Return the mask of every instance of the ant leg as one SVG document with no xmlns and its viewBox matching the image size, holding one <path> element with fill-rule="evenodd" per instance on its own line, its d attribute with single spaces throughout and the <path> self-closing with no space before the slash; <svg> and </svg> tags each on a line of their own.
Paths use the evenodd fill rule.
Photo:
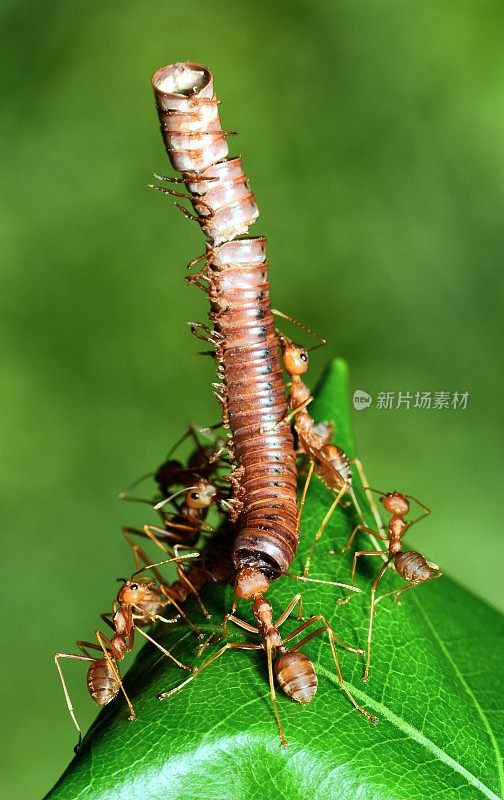
<svg viewBox="0 0 504 800">
<path fill-rule="evenodd" d="M 307 577 L 308 575 L 312 556 L 328 522 L 339 502 L 341 498 L 348 488 L 348 484 L 345 484 L 335 497 L 322 522 L 315 536 L 313 544 L 306 560 L 303 573 L 303 577 Z"/>
<path fill-rule="evenodd" d="M 289 603 L 285 610 L 278 618 L 274 623 L 274 627 L 277 628 L 281 626 L 285 621 L 289 617 L 296 605 L 298 605 L 298 620 L 303 619 L 302 612 L 302 604 L 303 602 L 301 594 L 296 594 Z"/>
<path fill-rule="evenodd" d="M 96 632 L 96 636 L 104 655 L 106 661 L 114 674 L 126 701 L 130 712 L 129 720 L 132 721 L 136 719 L 136 714 L 129 698 L 126 692 L 119 672 L 104 643 L 105 642 L 110 645 L 110 643 L 106 637 L 98 630 Z"/>
<path fill-rule="evenodd" d="M 363 555 L 376 555 L 383 556 L 383 550 L 377 551 L 357 551 L 354 553 L 352 571 L 352 587 L 355 580 L 355 575 L 357 563 L 358 558 Z M 347 597 L 337 599 L 337 605 L 344 605 L 351 599 L 352 595 L 345 596 Z M 388 560 L 386 563 L 390 563 Z"/>
<path fill-rule="evenodd" d="M 167 604 L 171 604 L 176 610 L 180 616 L 193 631 L 198 638 L 200 638 L 202 634 L 200 630 L 189 618 L 185 613 L 181 607 L 170 593 L 170 589 L 162 583 L 159 587 L 160 592 L 167 598 Z M 177 620 L 163 620 L 166 622 L 173 622 Z"/>
<path fill-rule="evenodd" d="M 381 567 L 375 579 L 371 588 L 371 598 L 369 622 L 367 640 L 367 653 L 365 671 L 364 670 L 363 680 L 367 682 L 369 678 L 369 672 L 371 653 L 372 630 L 373 626 L 373 621 L 375 610 L 375 597 L 377 588 L 386 570 L 391 562 L 389 558 Z"/>
<path fill-rule="evenodd" d="M 181 567 L 177 567 L 177 574 L 181 582 L 186 584 L 190 590 L 195 596 L 201 608 L 202 612 L 206 619 L 210 619 L 211 615 L 205 605 L 198 591 L 191 582 Z"/>
<path fill-rule="evenodd" d="M 341 688 L 355 708 L 374 724 L 379 721 L 377 717 L 369 712 L 359 705 L 347 687 L 343 678 L 335 645 L 336 638 L 331 627 L 325 618 L 321 615 L 315 615 L 307 623 L 321 622 L 323 627 L 310 634 L 298 643 L 292 648 L 291 652 L 298 650 L 308 641 L 323 632 L 327 632 L 336 672 Z M 306 622 L 305 624 L 297 629 L 298 632 L 307 626 Z"/>
<path fill-rule="evenodd" d="M 100 614 L 100 618 L 113 630 L 115 631 L 115 629 L 112 620 L 113 616 L 115 613 L 115 608 L 114 610 L 111 614 L 111 612 L 105 612 Z"/>
<path fill-rule="evenodd" d="M 383 551 L 356 551 L 354 554 L 352 570 L 352 576 L 351 580 L 353 586 L 355 579 L 355 575 L 357 563 L 358 558 L 364 555 L 382 555 Z M 386 560 L 386 565 L 390 564 L 390 560 Z"/>
<path fill-rule="evenodd" d="M 346 543 L 340 550 L 336 551 L 330 551 L 332 555 L 339 555 L 343 553 L 350 548 L 357 533 L 357 532 L 362 531 L 366 532 L 370 537 L 377 536 L 384 541 L 388 542 L 388 536 L 379 533 L 373 530 L 362 524 L 358 524 L 352 531 Z M 383 550 L 378 550 L 377 548 L 376 552 L 383 553 Z"/>
<path fill-rule="evenodd" d="M 221 622 L 198 647 L 197 657 L 200 657 L 205 648 L 209 646 L 217 635 L 217 641 L 218 641 L 227 635 L 227 624 L 232 617 L 234 617 L 234 611 L 237 609 L 234 603 L 232 611 L 226 614 Z M 218 636 L 219 631 L 222 632 Z"/>
<path fill-rule="evenodd" d="M 345 589 L 353 593 L 362 593 L 362 590 L 358 587 L 353 586 L 342 582 L 313 578 L 302 575 L 297 575 L 293 573 L 285 573 L 285 576 L 296 580 L 323 585 L 334 586 Z M 345 597 L 337 601 L 338 603 L 342 602 L 346 602 Z"/>
<path fill-rule="evenodd" d="M 89 656 L 67 653 L 56 653 L 54 657 L 56 666 L 62 686 L 67 706 L 68 711 L 78 732 L 78 741 L 74 748 L 75 753 L 79 748 L 82 741 L 82 731 L 77 721 L 71 700 L 59 661 L 62 658 L 91 662 L 96 660 Z"/>
<path fill-rule="evenodd" d="M 274 684 L 272 648 L 270 639 L 266 639 L 266 648 L 268 672 L 270 691 L 270 695 L 273 706 L 277 724 L 280 741 L 282 747 L 287 747 L 287 742 L 284 735 L 276 700 L 276 696 Z"/>
<path fill-rule="evenodd" d="M 259 634 L 259 630 L 257 627 L 250 624 L 231 614 L 228 619 L 229 622 L 233 622 L 237 626 L 248 632 L 252 633 Z"/>
<path fill-rule="evenodd" d="M 352 486 L 350 486 L 348 490 L 352 500 L 354 506 L 362 523 L 366 526 L 367 532 L 372 544 L 377 549 L 381 548 L 378 541 L 376 537 L 380 538 L 384 541 L 388 541 L 388 537 L 377 532 L 382 530 L 382 526 L 381 517 L 379 520 L 378 531 L 372 533 L 371 529 L 367 528 L 365 519 Z"/>
<path fill-rule="evenodd" d="M 289 321 L 293 324 L 305 331 L 315 338 L 319 339 L 320 343 L 317 347 L 322 346 L 326 344 L 327 340 L 319 334 L 314 331 L 304 324 L 292 317 L 276 309 L 271 309 L 271 313 L 275 316 L 280 317 Z M 315 348 L 310 348 L 310 350 L 315 349 Z"/>
<path fill-rule="evenodd" d="M 308 399 L 287 414 L 279 420 L 272 426 L 260 429 L 260 434 L 269 433 L 274 431 L 279 427 L 284 424 L 290 422 L 290 420 L 302 411 L 312 402 L 313 398 L 311 395 Z"/>
<path fill-rule="evenodd" d="M 164 583 L 164 578 L 155 567 L 150 566 L 151 564 L 151 560 L 139 545 L 135 544 L 129 535 L 129 533 L 136 533 L 136 529 L 127 528 L 123 528 L 121 532 L 132 549 L 134 556 L 135 564 L 137 568 L 137 573 L 143 564 L 147 569 L 149 566 L 156 579 L 160 583 Z M 163 547 L 159 548 L 168 553 L 169 551 Z M 138 531 L 139 535 L 143 535 L 143 531 Z"/>
<path fill-rule="evenodd" d="M 173 695 L 179 691 L 198 676 L 201 672 L 226 651 L 230 649 L 239 649 L 254 650 L 261 649 L 261 644 L 232 642 L 228 642 L 192 673 L 192 675 L 177 686 L 170 690 L 163 692 L 158 696 L 160 700 L 165 699 Z"/>
<path fill-rule="evenodd" d="M 283 641 L 287 642 L 294 638 L 306 628 L 313 623 L 322 619 L 320 615 L 314 615 L 293 631 L 284 638 Z M 361 656 L 364 656 L 364 650 L 348 645 L 342 640 L 334 634 L 334 638 L 338 645 L 350 652 L 354 653 Z M 322 628 L 315 632 L 313 632 L 306 637 L 293 648 L 294 651 L 301 648 L 305 643 L 313 638 L 326 628 Z"/>
<path fill-rule="evenodd" d="M 442 576 L 442 572 L 438 570 L 435 574 L 433 574 L 426 580 L 422 581 L 418 581 L 414 583 L 404 586 L 382 595 L 375 600 L 375 607 L 382 599 L 389 597 L 394 596 L 394 602 L 400 604 L 399 595 L 408 590 L 412 589 L 436 579 Z"/>
<path fill-rule="evenodd" d="M 378 531 L 382 531 L 384 527 L 377 505 L 372 492 L 369 488 L 369 482 L 366 475 L 361 461 L 357 458 L 353 458 L 352 461 L 356 468 L 363 488 L 374 518 Z M 377 548 L 378 547 L 377 543 L 373 542 Z"/>
<path fill-rule="evenodd" d="M 188 671 L 194 671 L 194 667 L 187 666 L 181 662 L 175 657 L 167 650 L 155 640 L 139 627 L 135 626 L 136 631 L 156 647 L 167 657 L 176 663 L 180 667 Z M 157 615 L 152 618 L 155 619 L 163 619 Z"/>
<path fill-rule="evenodd" d="M 160 533 L 166 533 L 163 529 L 153 526 L 145 525 L 143 530 L 131 527 L 123 527 L 121 531 L 128 544 L 134 549 L 135 546 L 129 535 L 130 534 L 141 537 L 148 538 L 160 549 L 165 553 L 170 553 L 170 551 L 157 537 L 146 530 L 152 528 Z"/>
<path fill-rule="evenodd" d="M 311 459 L 309 469 L 303 488 L 302 495 L 300 500 L 298 516 L 298 527 L 301 523 L 301 519 L 306 499 L 308 488 L 310 484 L 313 474 L 315 466 L 315 462 Z"/>
</svg>

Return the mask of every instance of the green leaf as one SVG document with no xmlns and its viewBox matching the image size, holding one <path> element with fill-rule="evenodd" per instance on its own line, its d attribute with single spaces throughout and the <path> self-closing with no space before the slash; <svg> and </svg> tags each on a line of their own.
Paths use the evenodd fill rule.
<svg viewBox="0 0 504 800">
<path fill-rule="evenodd" d="M 380 717 L 380 724 L 372 725 L 350 705 L 338 686 L 325 633 L 303 647 L 315 665 L 319 678 L 319 691 L 310 705 L 302 706 L 281 695 L 277 699 L 289 747 L 283 749 L 279 743 L 262 652 L 226 652 L 185 689 L 161 703 L 156 696 L 188 676 L 149 645 L 143 648 L 124 681 L 139 717 L 134 723 L 127 722 L 127 710 L 120 698 L 102 711 L 76 757 L 49 796 L 50 800 L 162 800 L 289 799 L 400 800 L 500 798 L 504 791 L 504 776 L 501 750 L 504 727 L 503 702 L 503 618 L 443 575 L 441 579 L 408 592 L 400 606 L 387 599 L 377 607 L 369 684 L 362 683 L 362 659 L 340 649 L 339 656 L 347 684 L 360 703 Z M 297 591 L 303 592 L 304 615 L 324 613 L 339 637 L 351 644 L 363 646 L 367 630 L 370 580 L 381 564 L 379 558 L 365 558 L 357 582 L 364 591 L 342 607 L 335 603 L 345 590 L 283 578 L 270 589 L 270 598 L 278 615 Z M 327 371 L 312 408 L 315 418 L 335 421 L 337 442 L 354 456 L 345 364 L 338 359 Z M 322 579 L 349 581 L 352 556 L 330 557 L 329 549 L 342 546 L 355 521 L 350 507 L 334 513 L 313 559 L 311 575 Z M 313 480 L 304 514 L 300 550 L 293 569 L 299 574 L 319 523 L 330 503 L 330 494 L 318 478 Z M 195 663 L 195 638 L 183 624 L 175 629 L 157 629 L 154 634 L 183 661 Z M 203 595 L 214 615 L 202 628 L 209 631 L 231 605 L 232 589 L 209 586 Z M 380 587 L 384 592 L 402 584 L 400 577 L 388 570 Z M 282 629 L 284 633 L 294 629 L 298 623 L 290 617 Z M 246 640 L 248 635 L 230 629 L 231 638 Z M 251 621 L 248 603 L 238 613 Z M 193 620 L 200 619 L 196 605 L 189 606 Z M 359 500 L 364 508 L 366 496 L 359 490 Z M 73 731 L 69 719 L 69 748 Z"/>
</svg>

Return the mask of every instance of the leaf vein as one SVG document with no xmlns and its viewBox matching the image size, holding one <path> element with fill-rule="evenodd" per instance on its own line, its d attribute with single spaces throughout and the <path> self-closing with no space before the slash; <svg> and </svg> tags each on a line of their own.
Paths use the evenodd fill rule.
<svg viewBox="0 0 504 800">
<path fill-rule="evenodd" d="M 398 716 L 381 703 L 371 698 L 364 692 L 346 681 L 347 688 L 360 700 L 367 703 L 379 716 L 384 717 L 404 733 L 435 755 L 437 759 L 445 764 L 461 775 L 472 785 L 490 800 L 502 800 L 480 780 L 423 734 L 414 727 Z M 319 666 L 319 670 L 333 683 L 339 685 L 337 678 L 326 668 Z"/>
<path fill-rule="evenodd" d="M 488 719 L 476 696 L 470 687 L 451 654 L 427 615 L 418 599 L 414 599 L 420 611 L 444 655 L 449 662 L 462 685 L 464 689 L 471 699 L 481 720 L 490 740 L 495 753 L 496 764 L 499 777 L 501 796 L 504 796 L 504 766 L 502 757 L 497 740 Z"/>
</svg>

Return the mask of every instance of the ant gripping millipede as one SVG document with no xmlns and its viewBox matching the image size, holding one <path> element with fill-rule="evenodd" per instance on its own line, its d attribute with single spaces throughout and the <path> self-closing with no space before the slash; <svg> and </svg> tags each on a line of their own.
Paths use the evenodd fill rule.
<svg viewBox="0 0 504 800">
<path fill-rule="evenodd" d="M 386 493 L 366 487 L 366 492 L 375 492 L 381 495 L 380 500 L 386 511 L 392 515 L 387 523 L 387 533 L 375 531 L 362 524 L 356 525 L 346 543 L 340 551 L 331 551 L 333 555 L 341 554 L 350 548 L 357 533 L 362 530 L 371 537 L 377 537 L 387 543 L 387 550 L 378 549 L 372 550 L 359 550 L 354 553 L 351 582 L 354 586 L 357 559 L 364 555 L 381 557 L 384 561 L 377 574 L 371 588 L 371 600 L 368 630 L 366 664 L 363 678 L 366 682 L 369 677 L 373 620 L 376 604 L 387 597 L 394 596 L 395 602 L 400 602 L 399 596 L 404 592 L 428 581 L 441 577 L 442 573 L 437 565 L 429 561 L 417 551 L 403 551 L 402 540 L 410 527 L 430 513 L 430 509 L 410 495 L 405 495 L 396 491 Z M 386 593 L 376 599 L 376 591 L 385 572 L 390 565 L 409 584 Z M 410 508 L 410 499 L 422 509 L 422 514 L 414 520 L 404 519 Z M 347 603 L 351 595 L 336 601 L 340 604 Z"/>
<path fill-rule="evenodd" d="M 228 642 L 196 669 L 191 676 L 176 687 L 160 694 L 160 699 L 168 698 L 183 688 L 226 651 L 231 649 L 252 650 L 262 650 L 266 652 L 270 693 L 282 746 L 287 746 L 276 701 L 275 680 L 288 697 L 303 704 L 308 704 L 313 698 L 317 689 L 318 680 L 312 661 L 300 651 L 303 646 L 318 635 L 327 632 L 335 669 L 341 688 L 355 708 L 373 723 L 378 723 L 378 718 L 360 706 L 347 688 L 342 675 L 336 650 L 336 642 L 349 651 L 364 656 L 363 650 L 346 645 L 336 637 L 330 625 L 322 615 L 315 615 L 304 621 L 283 639 L 278 628 L 285 622 L 296 606 L 299 607 L 299 619 L 301 615 L 302 599 L 299 594 L 294 596 L 285 610 L 274 623 L 273 612 L 269 600 L 262 596 L 254 597 L 252 611 L 258 626 L 253 626 L 233 615 L 227 616 L 227 621 L 231 622 L 246 631 L 258 635 L 261 639 L 260 643 L 244 642 Z M 292 640 L 312 625 L 320 623 L 320 627 L 305 636 L 291 648 L 286 647 L 286 643 Z M 249 569 L 250 577 L 254 581 L 253 570 Z"/>
<path fill-rule="evenodd" d="M 156 612 L 160 606 L 166 605 L 166 600 L 155 590 L 155 580 L 135 580 L 136 576 L 148 567 L 144 567 L 136 572 L 128 579 L 117 579 L 124 582 L 113 605 L 112 613 L 104 612 L 100 617 L 113 629 L 113 635 L 110 639 L 97 629 L 95 633 L 98 644 L 79 640 L 76 643 L 82 654 L 70 653 L 56 653 L 54 658 L 63 689 L 67 707 L 78 733 L 78 741 L 74 749 L 77 751 L 82 741 L 82 732 L 77 721 L 60 663 L 60 659 L 69 659 L 89 662 L 87 677 L 87 689 L 92 699 L 100 706 L 107 705 L 122 691 L 130 712 L 128 720 L 133 720 L 137 717 L 124 687 L 117 664 L 133 649 L 135 631 L 158 648 L 167 657 L 183 669 L 192 671 L 193 667 L 185 665 L 139 627 L 158 620 L 167 623 L 176 622 L 178 618 L 166 619 Z M 171 561 L 178 560 L 175 558 L 148 565 L 150 569 Z M 92 656 L 88 650 L 96 650 L 102 653 L 100 657 Z M 188 553 L 183 558 L 196 558 L 198 553 Z"/>
<path fill-rule="evenodd" d="M 131 491 L 145 480 L 152 477 L 157 484 L 160 495 L 158 500 L 168 497 L 176 486 L 187 486 L 194 481 L 195 477 L 215 478 L 223 460 L 222 453 L 225 449 L 225 438 L 214 433 L 215 430 L 222 427 L 221 423 L 207 427 L 203 427 L 193 422 L 190 422 L 185 433 L 173 444 L 163 462 L 153 472 L 149 472 L 134 481 L 127 489 L 120 493 L 120 499 L 152 504 L 152 501 L 144 498 L 136 498 L 130 496 Z M 186 465 L 173 457 L 174 452 L 180 447 L 187 438 L 191 438 L 194 444 L 194 449 L 190 454 Z M 200 441 L 198 434 L 204 435 L 209 441 L 208 445 Z"/>
<path fill-rule="evenodd" d="M 306 560 L 303 572 L 304 579 L 308 576 L 312 557 L 320 539 L 333 513 L 344 495 L 348 494 L 361 522 L 366 523 L 352 485 L 353 478 L 351 465 L 355 465 L 363 485 L 368 484 L 362 464 L 358 458 L 349 459 L 341 447 L 330 442 L 334 427 L 328 422 L 316 423 L 306 408 L 313 399 L 308 387 L 300 377 L 307 372 L 309 365 L 309 352 L 325 344 L 326 340 L 305 325 L 278 310 L 273 310 L 274 314 L 288 320 L 321 341 L 309 349 L 294 342 L 282 333 L 278 334 L 284 368 L 291 379 L 288 400 L 289 413 L 287 419 L 294 418 L 294 429 L 297 435 L 299 450 L 308 458 L 310 465 L 301 497 L 299 515 L 301 516 L 314 470 L 334 494 L 334 498 L 315 535 L 313 543 Z M 381 520 L 373 499 L 370 504 L 376 524 L 381 527 Z"/>
</svg>

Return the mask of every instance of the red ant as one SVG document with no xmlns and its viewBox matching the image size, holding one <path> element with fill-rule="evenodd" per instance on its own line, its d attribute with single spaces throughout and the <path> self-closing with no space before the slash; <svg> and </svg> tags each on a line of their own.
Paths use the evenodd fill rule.
<svg viewBox="0 0 504 800">
<path fill-rule="evenodd" d="M 403 551 L 402 540 L 409 528 L 430 513 L 430 509 L 415 498 L 398 492 L 382 493 L 365 486 L 366 492 L 375 491 L 381 495 L 380 500 L 386 511 L 392 515 L 387 525 L 387 534 L 372 530 L 362 523 L 356 526 L 345 544 L 338 553 L 342 553 L 350 548 L 357 532 L 361 530 L 373 537 L 377 537 L 387 543 L 387 550 L 359 550 L 354 552 L 351 583 L 354 584 L 358 557 L 365 555 L 382 557 L 384 561 L 371 587 L 371 602 L 367 641 L 367 657 L 363 679 L 367 682 L 369 675 L 373 619 L 376 605 L 386 597 L 395 596 L 395 602 L 400 602 L 399 595 L 406 591 L 426 582 L 440 577 L 442 573 L 437 565 L 428 561 L 418 551 Z M 390 565 L 409 585 L 398 588 L 375 599 L 377 588 L 385 572 Z M 413 520 L 406 520 L 405 517 L 410 509 L 409 499 L 413 501 L 423 510 L 421 516 Z M 348 602 L 351 595 L 336 601 L 341 604 Z"/>
<path fill-rule="evenodd" d="M 159 607 L 166 604 L 155 588 L 155 580 L 135 580 L 135 576 L 144 571 L 145 567 L 132 574 L 130 579 L 119 578 L 123 584 L 113 605 L 112 613 L 108 612 L 101 614 L 101 618 L 113 629 L 113 636 L 109 639 L 98 628 L 95 633 L 98 644 L 77 640 L 76 645 L 83 654 L 69 653 L 55 653 L 55 662 L 62 685 L 68 710 L 78 732 L 78 741 L 75 750 L 79 749 L 82 739 L 82 733 L 75 714 L 59 661 L 63 658 L 90 662 L 87 674 L 87 686 L 89 694 L 98 705 L 103 706 L 109 704 L 122 691 L 130 712 L 129 719 L 133 720 L 137 717 L 124 687 L 117 664 L 133 649 L 135 631 L 153 644 L 167 657 L 183 669 L 192 671 L 193 667 L 183 664 L 149 635 L 139 627 L 157 620 L 172 624 L 177 619 L 166 619 L 158 613 Z M 102 654 L 99 658 L 89 654 L 89 650 L 99 650 Z M 150 565 L 151 568 L 178 559 L 174 558 Z M 192 558 L 199 554 L 191 553 L 183 557 Z"/>
<path fill-rule="evenodd" d="M 340 446 L 329 443 L 333 432 L 333 426 L 328 422 L 316 423 L 306 408 L 313 399 L 308 387 L 300 377 L 307 372 L 309 365 L 309 352 L 325 344 L 326 340 L 306 326 L 281 312 L 275 310 L 274 314 L 290 321 L 320 340 L 319 344 L 307 349 L 295 343 L 283 334 L 279 333 L 284 368 L 291 379 L 288 400 L 289 413 L 287 419 L 294 418 L 294 426 L 301 452 L 309 459 L 310 465 L 301 498 L 299 513 L 300 519 L 314 469 L 335 496 L 315 535 L 313 544 L 307 557 L 302 576 L 307 577 L 314 552 L 329 520 L 344 494 L 348 493 L 360 519 L 364 522 L 364 517 L 356 497 L 352 484 L 353 478 L 351 464 L 356 467 L 363 484 L 367 483 L 362 464 L 358 458 L 349 459 Z M 374 501 L 371 506 L 375 520 L 379 526 L 381 522 Z"/>
<path fill-rule="evenodd" d="M 173 695 L 194 679 L 207 667 L 228 650 L 235 649 L 265 651 L 267 660 L 270 693 L 282 746 L 287 746 L 277 705 L 274 678 L 287 696 L 303 704 L 309 703 L 313 698 L 317 689 L 317 677 L 312 661 L 300 649 L 309 641 L 324 632 L 328 632 L 329 642 L 337 676 L 342 689 L 356 709 L 372 722 L 377 723 L 379 719 L 360 706 L 346 686 L 341 671 L 335 645 L 336 641 L 346 649 L 357 654 L 364 655 L 362 650 L 346 645 L 339 640 L 324 617 L 320 614 L 312 616 L 283 638 L 278 630 L 292 612 L 295 607 L 299 606 L 299 619 L 301 615 L 302 598 L 298 593 L 277 620 L 273 622 L 273 613 L 270 601 L 261 595 L 254 597 L 252 608 L 257 627 L 252 625 L 231 614 L 226 619 L 248 632 L 258 635 L 261 639 L 260 643 L 243 642 L 228 642 L 196 669 L 191 676 L 176 687 L 160 694 L 160 699 L 164 699 Z M 293 647 L 289 649 L 285 645 L 310 626 L 321 622 L 321 626 L 307 635 Z M 251 568 L 242 572 L 242 580 L 247 579 L 246 572 L 251 573 L 247 576 L 253 583 L 256 579 L 256 572 Z"/>
</svg>

